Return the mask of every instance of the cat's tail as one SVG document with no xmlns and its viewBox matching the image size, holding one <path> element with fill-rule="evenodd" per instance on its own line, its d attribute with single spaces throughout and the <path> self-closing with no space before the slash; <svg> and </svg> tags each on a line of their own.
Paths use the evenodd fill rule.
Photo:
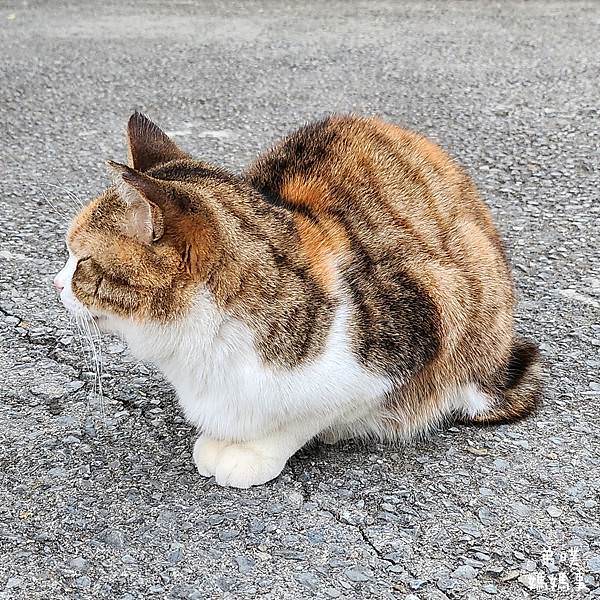
<svg viewBox="0 0 600 600">
<path fill-rule="evenodd" d="M 493 425 L 517 421 L 532 415 L 541 402 L 543 386 L 542 362 L 538 347 L 534 342 L 517 337 L 514 342 L 508 362 L 498 375 L 497 381 L 495 386 L 494 401 L 490 409 L 472 418 L 471 423 L 482 425 Z"/>
</svg>

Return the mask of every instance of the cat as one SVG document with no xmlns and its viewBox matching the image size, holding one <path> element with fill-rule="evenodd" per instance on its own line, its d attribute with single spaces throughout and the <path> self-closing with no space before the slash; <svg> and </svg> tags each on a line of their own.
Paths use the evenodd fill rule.
<svg viewBox="0 0 600 600">
<path fill-rule="evenodd" d="M 217 484 L 242 488 L 262 484 L 278 476 L 291 456 L 314 438 L 332 443 L 352 436 L 399 440 L 421 435 L 448 421 L 482 424 L 505 423 L 526 417 L 536 409 L 542 394 L 541 362 L 536 344 L 516 337 L 513 326 L 514 288 L 502 241 L 471 179 L 443 150 L 420 135 L 373 117 L 335 116 L 304 126 L 263 154 L 240 176 L 190 157 L 147 117 L 136 112 L 127 123 L 128 165 L 108 161 L 115 183 L 81 210 L 71 224 L 66 238 L 69 258 L 54 282 L 65 308 L 125 340 L 134 355 L 157 365 L 174 387 L 185 416 L 199 431 L 192 455 L 201 476 L 214 476 Z"/>
</svg>

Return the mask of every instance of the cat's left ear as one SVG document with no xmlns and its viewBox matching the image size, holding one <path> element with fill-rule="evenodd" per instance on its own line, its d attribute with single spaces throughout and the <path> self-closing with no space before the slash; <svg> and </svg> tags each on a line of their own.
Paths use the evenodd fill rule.
<svg viewBox="0 0 600 600">
<path fill-rule="evenodd" d="M 161 182 L 120 163 L 108 161 L 108 165 L 117 177 L 116 183 L 118 192 L 127 205 L 122 226 L 123 233 L 147 245 L 159 240 L 164 233 L 164 222 L 163 213 L 158 203 L 165 194 L 165 190 L 161 188 Z"/>
<path fill-rule="evenodd" d="M 177 159 L 188 158 L 187 154 L 180 149 L 161 129 L 146 116 L 136 111 L 130 118 L 127 125 L 128 159 L 129 166 L 138 171 L 145 171 L 157 165 Z"/>
</svg>

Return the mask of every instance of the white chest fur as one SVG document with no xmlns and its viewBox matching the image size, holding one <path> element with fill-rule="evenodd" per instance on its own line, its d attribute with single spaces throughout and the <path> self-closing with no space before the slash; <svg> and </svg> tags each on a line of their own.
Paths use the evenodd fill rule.
<svg viewBox="0 0 600 600">
<path fill-rule="evenodd" d="M 120 328 L 133 353 L 140 358 L 154 362 L 174 386 L 187 419 L 212 438 L 243 441 L 256 439 L 291 421 L 322 420 L 324 428 L 336 421 L 352 420 L 371 410 L 390 387 L 390 381 L 367 371 L 359 363 L 351 352 L 348 332 L 349 306 L 342 304 L 338 307 L 324 350 L 318 358 L 293 369 L 275 368 L 264 363 L 255 349 L 252 332 L 245 324 L 219 312 L 208 292 L 200 293 L 192 311 L 184 320 L 169 326 L 135 325 L 123 323 Z"/>
</svg>

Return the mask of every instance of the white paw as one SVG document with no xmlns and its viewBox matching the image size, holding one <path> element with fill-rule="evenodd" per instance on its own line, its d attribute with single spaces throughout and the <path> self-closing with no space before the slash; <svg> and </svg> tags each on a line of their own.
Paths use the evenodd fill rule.
<svg viewBox="0 0 600 600">
<path fill-rule="evenodd" d="M 240 488 L 248 488 L 255 485 L 260 485 L 273 479 L 279 475 L 283 469 L 288 457 L 268 455 L 263 449 L 251 443 L 229 445 L 220 452 L 216 465 L 215 478 L 218 485 Z"/>
<path fill-rule="evenodd" d="M 193 452 L 193 459 L 199 473 L 206 478 L 215 475 L 217 461 L 224 448 L 229 444 L 226 442 L 212 439 L 202 435 L 195 441 Z"/>
</svg>

